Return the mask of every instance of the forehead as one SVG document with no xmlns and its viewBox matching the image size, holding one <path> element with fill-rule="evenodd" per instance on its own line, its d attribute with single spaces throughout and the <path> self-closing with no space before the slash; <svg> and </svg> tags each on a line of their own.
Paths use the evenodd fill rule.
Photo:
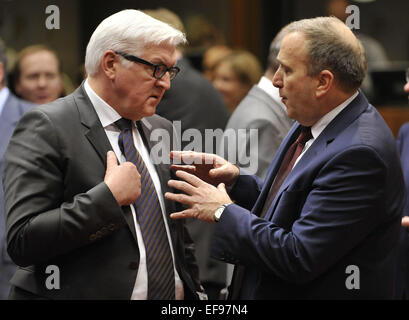
<svg viewBox="0 0 409 320">
<path fill-rule="evenodd" d="M 306 46 L 307 42 L 304 35 L 298 32 L 294 32 L 287 35 L 283 38 L 279 53 L 277 57 L 280 63 L 285 64 L 290 64 L 299 63 L 306 64 L 308 60 L 307 50 Z"/>
<path fill-rule="evenodd" d="M 20 63 L 20 68 L 22 73 L 34 70 L 51 70 L 58 71 L 58 61 L 54 54 L 48 51 L 43 50 L 45 51 L 41 51 L 30 53 L 23 57 Z"/>
<path fill-rule="evenodd" d="M 163 63 L 167 65 L 172 66 L 176 64 L 176 51 L 174 46 L 166 44 L 154 45 L 156 44 L 151 44 L 146 46 L 145 46 L 142 52 L 141 58 L 145 59 L 154 63 Z"/>
</svg>

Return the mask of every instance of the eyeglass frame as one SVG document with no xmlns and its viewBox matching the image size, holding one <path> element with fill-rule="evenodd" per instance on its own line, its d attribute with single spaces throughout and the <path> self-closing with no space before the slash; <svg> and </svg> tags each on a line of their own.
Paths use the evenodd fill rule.
<svg viewBox="0 0 409 320">
<path fill-rule="evenodd" d="M 174 66 L 169 68 L 164 64 L 162 63 L 158 64 L 154 64 L 150 62 L 130 54 L 125 53 L 118 51 L 113 50 L 115 54 L 122 56 L 124 58 L 129 61 L 137 63 L 141 63 L 149 66 L 154 68 L 153 71 L 153 77 L 158 80 L 159 80 L 167 73 L 165 72 L 169 72 L 170 80 L 173 80 L 177 75 L 180 71 L 180 67 Z M 161 75 L 157 76 L 156 74 L 160 67 L 165 67 L 164 71 Z"/>
</svg>

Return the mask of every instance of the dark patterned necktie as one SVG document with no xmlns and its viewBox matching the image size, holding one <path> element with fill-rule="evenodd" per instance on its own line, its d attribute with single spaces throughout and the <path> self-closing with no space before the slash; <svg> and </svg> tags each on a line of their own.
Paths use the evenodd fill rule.
<svg viewBox="0 0 409 320">
<path fill-rule="evenodd" d="M 300 134 L 294 143 L 291 145 L 286 153 L 284 158 L 274 180 L 269 192 L 261 213 L 259 217 L 264 217 L 268 211 L 276 195 L 282 184 L 291 171 L 297 159 L 300 155 L 304 149 L 305 143 L 313 137 L 311 133 L 311 127 L 302 127 Z"/>
<path fill-rule="evenodd" d="M 297 159 L 301 154 L 306 142 L 312 138 L 311 129 L 310 127 L 303 127 L 300 134 L 297 139 L 289 148 L 285 155 L 277 174 L 275 179 L 271 187 L 264 205 L 260 215 L 261 219 L 265 216 L 273 201 L 277 193 L 285 179 L 291 171 Z M 240 299 L 240 293 L 243 283 L 245 271 L 245 267 L 243 265 L 239 265 L 235 268 L 232 280 L 232 292 L 230 296 L 230 300 L 235 300 Z"/>
<path fill-rule="evenodd" d="M 152 180 L 148 170 L 141 156 L 134 145 L 132 131 L 132 124 L 131 120 L 122 118 L 114 123 L 121 130 L 118 141 L 120 149 L 127 161 L 134 163 L 141 177 L 141 193 L 134 205 L 137 212 L 137 220 L 141 230 L 146 252 L 146 258 L 148 277 L 148 300 L 165 300 L 175 299 L 175 277 L 172 257 L 159 200 Z"/>
</svg>

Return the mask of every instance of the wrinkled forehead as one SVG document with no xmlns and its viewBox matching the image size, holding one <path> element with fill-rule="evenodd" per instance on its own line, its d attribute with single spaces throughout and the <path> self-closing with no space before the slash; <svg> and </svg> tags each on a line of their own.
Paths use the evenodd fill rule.
<svg viewBox="0 0 409 320">
<path fill-rule="evenodd" d="M 167 43 L 163 43 L 157 44 L 153 43 L 149 43 L 142 48 L 141 57 L 155 63 L 160 62 L 170 66 L 171 65 L 175 65 L 177 58 L 177 54 L 175 46 Z"/>
<path fill-rule="evenodd" d="M 296 31 L 298 32 L 292 32 L 286 35 L 283 39 L 281 45 L 280 50 L 278 54 L 277 59 L 280 63 L 284 64 L 290 60 L 296 60 L 300 62 L 306 63 L 308 60 L 307 47 L 307 43 L 306 38 L 303 33 Z"/>
</svg>

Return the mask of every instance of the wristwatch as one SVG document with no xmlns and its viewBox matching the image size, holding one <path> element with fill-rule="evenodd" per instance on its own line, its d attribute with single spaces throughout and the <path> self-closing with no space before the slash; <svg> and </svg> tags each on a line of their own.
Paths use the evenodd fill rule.
<svg viewBox="0 0 409 320">
<path fill-rule="evenodd" d="M 221 216 L 225 209 L 229 204 L 224 204 L 222 205 L 215 210 L 214 215 L 214 221 L 217 222 L 220 220 Z"/>
</svg>

